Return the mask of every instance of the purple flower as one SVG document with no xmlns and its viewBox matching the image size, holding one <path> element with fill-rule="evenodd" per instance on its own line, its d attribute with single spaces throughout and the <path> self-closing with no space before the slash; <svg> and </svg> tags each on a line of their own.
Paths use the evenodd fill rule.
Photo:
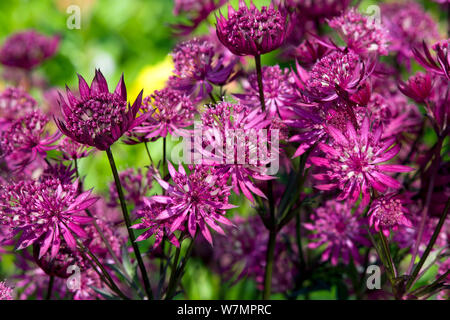
<svg viewBox="0 0 450 320">
<path fill-rule="evenodd" d="M 424 40 L 423 43 L 423 53 L 416 48 L 413 48 L 414 55 L 418 63 L 422 65 L 427 70 L 445 78 L 450 82 L 450 62 L 449 47 L 450 39 L 448 39 L 437 43 L 433 45 L 432 49 L 436 52 L 436 56 L 434 59 Z"/>
<path fill-rule="evenodd" d="M 363 16 L 355 9 L 353 8 L 340 16 L 336 17 L 329 21 L 330 27 L 336 30 L 345 41 L 348 47 L 349 48 L 356 53 L 362 55 L 366 55 L 374 52 L 380 55 L 388 55 L 388 43 L 389 39 L 386 29 L 372 17 Z"/>
<path fill-rule="evenodd" d="M 350 261 L 350 257 L 353 257 L 354 261 L 361 263 L 361 257 L 358 251 L 357 244 L 361 245 L 370 246 L 370 242 L 364 236 L 366 233 L 364 227 L 365 221 L 359 212 L 352 213 L 352 208 L 348 202 L 341 203 L 334 200 L 328 200 L 324 206 L 317 208 L 312 217 L 313 222 L 302 224 L 305 228 L 314 232 L 309 236 L 313 241 L 308 244 L 308 248 L 315 249 L 325 244 L 325 249 L 322 253 L 321 261 L 326 261 L 331 258 L 331 264 L 335 266 L 342 256 L 342 261 L 347 265 Z"/>
<path fill-rule="evenodd" d="M 394 193 L 391 193 L 378 198 L 373 201 L 368 212 L 369 218 L 369 223 L 377 232 L 382 231 L 385 236 L 388 237 L 391 229 L 395 231 L 397 230 L 399 225 L 403 225 L 408 227 L 412 227 L 411 221 L 408 220 L 405 216 L 405 214 L 409 213 L 408 209 L 403 205 L 402 196 Z"/>
<path fill-rule="evenodd" d="M 157 89 L 152 95 L 145 98 L 142 105 L 142 112 L 149 115 L 141 125 L 134 128 L 129 134 L 129 139 L 125 142 L 131 144 L 147 141 L 153 141 L 162 137 L 166 137 L 169 133 L 173 135 L 186 136 L 189 132 L 183 129 L 190 126 L 194 123 L 194 116 L 197 111 L 190 97 L 180 91 L 168 88 L 158 91 Z"/>
<path fill-rule="evenodd" d="M 64 98 L 60 93 L 60 104 L 63 112 L 64 120 L 58 119 L 56 123 L 61 131 L 67 136 L 80 143 L 98 148 L 100 150 L 106 150 L 126 132 L 141 124 L 147 118 L 144 116 L 136 117 L 142 101 L 142 90 L 134 102 L 133 106 L 127 105 L 127 94 L 123 74 L 113 94 L 109 92 L 107 83 L 104 77 L 100 71 L 96 70 L 94 78 L 90 88 L 87 84 L 83 77 L 79 76 L 79 83 L 80 99 L 76 98 L 66 86 L 67 96 L 67 103 Z"/>
<path fill-rule="evenodd" d="M 235 193 L 239 195 L 240 189 L 250 201 L 254 201 L 252 193 L 265 198 L 264 193 L 256 186 L 252 180 L 269 180 L 275 178 L 266 174 L 266 165 L 270 163 L 275 155 L 266 153 L 264 149 L 269 139 L 270 130 L 265 138 L 256 131 L 267 128 L 273 122 L 266 118 L 266 114 L 261 112 L 259 107 L 252 110 L 242 105 L 222 102 L 210 108 L 202 114 L 203 125 L 200 137 L 202 141 L 194 141 L 196 150 L 202 154 L 204 164 L 214 166 L 219 174 L 227 180 L 231 177 L 231 184 Z M 253 134 L 257 136 L 255 140 L 248 138 Z"/>
<path fill-rule="evenodd" d="M 252 2 L 249 9 L 243 0 L 239 0 L 239 8 L 236 12 L 230 4 L 228 6 L 228 20 L 220 12 L 220 16 L 217 20 L 216 30 L 219 40 L 233 53 L 238 56 L 251 55 L 255 56 L 267 53 L 276 49 L 282 45 L 289 33 L 290 29 L 288 21 L 287 13 L 274 8 L 273 1 L 268 8 L 263 6 L 260 12 Z"/>
<path fill-rule="evenodd" d="M 39 65 L 46 60 L 54 55 L 59 45 L 59 37 L 47 37 L 33 30 L 29 30 L 13 34 L 13 35 L 7 38 L 0 50 L 0 63 L 6 66 L 30 70 Z"/>
<path fill-rule="evenodd" d="M 228 203 L 229 189 L 214 171 L 208 167 L 204 166 L 198 166 L 192 167 L 190 174 L 187 174 L 181 163 L 177 172 L 172 164 L 168 161 L 168 167 L 170 175 L 173 181 L 172 185 L 156 177 L 161 187 L 166 190 L 165 196 L 153 196 L 149 198 L 152 201 L 165 205 L 165 209 L 154 219 L 159 220 L 173 219 L 170 228 L 171 234 L 181 226 L 187 223 L 187 229 L 193 239 L 198 229 L 206 240 L 212 244 L 212 238 L 208 226 L 220 234 L 225 234 L 217 222 L 227 225 L 231 225 L 230 221 L 224 217 L 226 210 L 236 207 Z"/>
<path fill-rule="evenodd" d="M 292 115 L 291 107 L 295 104 L 298 97 L 294 88 L 294 80 L 291 75 L 289 69 L 282 70 L 278 65 L 267 67 L 262 68 L 264 96 L 267 109 L 270 117 L 278 116 L 282 119 L 288 118 L 291 113 Z M 234 94 L 241 102 L 243 104 L 256 109 L 260 105 L 259 90 L 256 71 L 248 76 L 249 85 L 246 88 L 246 94 Z"/>
<path fill-rule="evenodd" d="M 3 132 L 0 142 L 4 152 L 4 156 L 8 156 L 12 154 L 22 154 L 21 161 L 15 165 L 19 167 L 23 167 L 34 161 L 39 154 L 44 159 L 47 151 L 57 148 L 57 145 L 53 145 L 60 137 L 62 135 L 58 132 L 52 135 L 45 131 L 45 127 L 48 122 L 48 117 L 39 110 L 36 109 L 13 122 L 7 131 Z"/>
<path fill-rule="evenodd" d="M 93 219 L 81 213 L 98 199 L 91 196 L 91 190 L 78 195 L 78 184 L 63 185 L 58 179 L 47 179 L 41 182 L 30 180 L 7 186 L 1 194 L 0 205 L 0 223 L 11 226 L 17 233 L 22 232 L 16 248 L 20 250 L 36 243 L 40 245 L 39 259 L 50 250 L 52 259 L 57 256 L 61 246 L 61 237 L 71 250 L 76 250 L 77 245 L 73 233 L 82 238 L 87 238 L 87 233 L 80 225 L 88 223 Z"/>
<path fill-rule="evenodd" d="M 321 22 L 325 19 L 340 15 L 348 7 L 351 2 L 350 0 L 286 0 L 288 7 L 297 8 L 300 15 L 303 19 L 307 19 Z"/>
<path fill-rule="evenodd" d="M 309 77 L 306 82 L 306 90 L 312 99 L 322 101 L 331 101 L 337 98 L 341 90 L 350 93 L 356 92 L 359 84 L 368 77 L 372 70 L 370 66 L 366 66 L 361 60 L 360 56 L 352 51 L 344 52 L 336 49 L 321 59 L 314 65 L 309 74 Z"/>
<path fill-rule="evenodd" d="M 400 145 L 395 144 L 395 138 L 381 141 L 382 127 L 370 129 L 369 119 L 366 117 L 363 122 L 361 127 L 357 132 L 351 122 L 348 122 L 346 132 L 342 132 L 332 126 L 327 127 L 328 132 L 333 141 L 329 144 L 319 143 L 318 147 L 325 153 L 324 157 L 310 157 L 311 162 L 318 166 L 326 169 L 323 173 L 315 174 L 313 177 L 323 183 L 315 186 L 318 190 L 329 190 L 338 189 L 342 191 L 336 200 L 342 200 L 349 199 L 351 203 L 355 203 L 362 192 L 362 205 L 365 206 L 369 203 L 371 187 L 377 191 L 382 193 L 386 192 L 388 188 L 401 189 L 401 183 L 382 172 L 408 172 L 415 169 L 403 165 L 387 164 L 380 164 L 393 158 L 400 150 Z"/>
<path fill-rule="evenodd" d="M 13 290 L 4 282 L 0 282 L 0 300 L 13 300 L 12 296 L 13 294 Z"/>
<path fill-rule="evenodd" d="M 305 68 L 313 66 L 316 62 L 322 58 L 330 52 L 330 48 L 322 43 L 323 41 L 319 41 L 315 38 L 305 40 L 296 47 L 294 49 L 292 53 L 294 57 L 296 57 L 299 64 Z"/>
<path fill-rule="evenodd" d="M 173 231 L 170 231 L 176 217 L 162 220 L 158 220 L 157 218 L 165 209 L 165 205 L 152 200 L 150 197 L 150 199 L 144 198 L 144 202 L 145 206 L 137 212 L 137 216 L 140 218 L 140 222 L 132 226 L 133 229 L 146 229 L 146 231 L 139 236 L 135 241 L 143 241 L 149 238 L 154 235 L 155 237 L 153 248 L 157 248 L 161 243 L 164 236 L 174 245 L 179 248 L 179 242 Z"/>
<path fill-rule="evenodd" d="M 182 13 L 186 14 L 189 20 L 190 20 L 190 24 L 177 24 L 171 26 L 176 30 L 176 35 L 184 36 L 190 33 L 196 29 L 200 24 L 202 22 L 207 19 L 211 12 L 222 6 L 227 0 L 175 0 L 175 4 L 174 6 L 173 13 L 176 17 Z"/>
<path fill-rule="evenodd" d="M 194 100 L 199 99 L 204 99 L 212 90 L 214 85 L 222 85 L 226 83 L 230 76 L 236 61 L 231 62 L 226 66 L 223 65 L 223 55 L 215 59 L 215 50 L 213 44 L 205 40 L 195 39 L 183 42 L 176 46 L 172 53 L 175 68 L 174 71 L 175 76 L 170 77 L 169 82 L 169 86 L 175 89 L 184 91 L 193 96 Z"/>
<path fill-rule="evenodd" d="M 433 39 L 439 39 L 439 34 L 437 24 L 429 14 L 423 10 L 420 4 L 414 1 L 407 1 L 403 2 L 382 3 L 381 7 L 381 15 L 383 19 L 383 25 L 387 27 L 391 40 L 390 51 L 397 53 L 399 62 L 405 62 L 409 67 L 409 61 L 413 56 L 411 49 L 421 44 L 423 40 L 429 41 Z"/>
<path fill-rule="evenodd" d="M 59 143 L 58 148 L 61 151 L 63 160 L 74 160 L 83 158 L 88 156 L 92 151 L 92 149 L 90 149 L 86 146 L 75 141 L 68 137 L 64 137 Z"/>
<path fill-rule="evenodd" d="M 8 87 L 0 95 L 0 129 L 6 130 L 11 123 L 15 120 L 36 109 L 38 103 L 27 92 L 20 88 Z"/>
<path fill-rule="evenodd" d="M 399 90 L 404 94 L 419 103 L 424 102 L 428 98 L 431 93 L 433 85 L 431 77 L 427 74 L 421 73 L 423 72 L 418 72 L 407 81 L 407 83 L 400 81 L 398 85 Z"/>
</svg>

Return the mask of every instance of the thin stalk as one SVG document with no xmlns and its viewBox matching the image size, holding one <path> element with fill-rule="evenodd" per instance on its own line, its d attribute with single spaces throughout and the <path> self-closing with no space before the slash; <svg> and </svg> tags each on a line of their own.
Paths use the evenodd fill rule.
<svg viewBox="0 0 450 320">
<path fill-rule="evenodd" d="M 167 141 L 165 140 L 168 138 L 164 137 L 163 140 L 163 158 L 161 166 L 161 169 L 162 179 L 165 179 L 165 175 L 166 175 L 165 171 L 166 161 L 166 145 Z"/>
<path fill-rule="evenodd" d="M 49 278 L 49 282 L 47 292 L 45 301 L 46 300 L 50 300 L 52 295 L 53 288 L 54 282 L 54 276 L 50 276 Z"/>
<path fill-rule="evenodd" d="M 259 55 L 257 55 L 253 58 L 255 58 L 255 62 L 257 74 L 257 78 L 259 90 L 259 95 L 262 111 L 265 112 L 266 108 L 265 103 L 264 92 L 263 88 L 262 75 L 261 60 L 261 56 Z"/>
<path fill-rule="evenodd" d="M 154 170 L 155 168 L 154 163 L 149 150 L 148 146 L 148 142 L 146 142 L 144 143 L 147 154 L 151 165 Z"/>
<path fill-rule="evenodd" d="M 122 187 L 116 165 L 114 159 L 113 155 L 109 147 L 106 151 L 114 178 L 116 186 L 117 191 L 119 196 L 121 207 L 124 219 L 127 229 L 130 241 L 134 251 L 141 273 L 144 284 L 145 291 L 149 299 L 153 299 L 152 289 L 150 283 L 142 257 L 137 244 L 133 229 L 131 229 L 131 222 L 125 200 Z"/>
<path fill-rule="evenodd" d="M 210 91 L 209 96 L 213 104 L 217 104 L 217 101 L 211 92 Z"/>
<path fill-rule="evenodd" d="M 266 300 L 270 299 L 271 291 L 272 277 L 273 265 L 274 255 L 276 240 L 276 235 L 277 235 L 276 231 L 272 230 L 271 230 L 269 234 L 268 245 L 267 243 L 266 262 L 266 267 L 265 271 L 264 284 L 263 299 Z"/>
<path fill-rule="evenodd" d="M 178 265 L 181 252 L 181 247 L 182 243 L 181 241 L 179 247 L 177 247 L 171 269 L 171 273 L 167 291 L 166 296 L 166 300 L 171 298 L 172 294 L 172 293 L 175 289 L 175 280 L 177 272 Z"/>
<path fill-rule="evenodd" d="M 428 244 L 419 262 L 414 269 L 406 285 L 406 290 L 409 290 L 414 283 L 416 279 L 416 278 L 420 271 L 428 256 L 438 237 L 442 227 L 447 217 L 450 206 L 450 199 L 448 199 L 445 208 L 435 229 L 429 243 Z"/>
</svg>

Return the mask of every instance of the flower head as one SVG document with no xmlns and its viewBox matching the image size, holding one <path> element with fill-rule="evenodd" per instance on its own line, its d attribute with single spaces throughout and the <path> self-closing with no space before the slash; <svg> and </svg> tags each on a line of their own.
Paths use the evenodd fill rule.
<svg viewBox="0 0 450 320">
<path fill-rule="evenodd" d="M 429 74 L 425 74 L 421 72 L 418 72 L 407 81 L 407 83 L 400 81 L 399 84 L 399 90 L 404 94 L 419 103 L 424 102 L 425 99 L 428 98 L 431 93 L 432 89 L 432 80 Z"/>
<path fill-rule="evenodd" d="M 313 232 L 309 237 L 314 241 L 309 243 L 308 247 L 313 250 L 325 244 L 325 249 L 322 254 L 322 262 L 331 258 L 332 265 L 337 265 L 340 257 L 342 257 L 343 262 L 348 264 L 351 256 L 356 262 L 361 262 L 361 258 L 358 252 L 357 245 L 370 245 L 370 242 L 365 238 L 364 220 L 361 216 L 360 212 L 352 214 L 352 210 L 351 205 L 347 202 L 341 203 L 334 200 L 328 200 L 324 206 L 318 208 L 313 215 L 311 223 L 304 223 L 303 226 L 307 229 Z"/>
<path fill-rule="evenodd" d="M 184 91 L 195 98 L 202 99 L 206 97 L 213 89 L 212 84 L 219 85 L 225 84 L 229 77 L 235 64 L 234 60 L 226 66 L 223 65 L 223 56 L 215 58 L 215 49 L 213 44 L 206 40 L 195 38 L 194 39 L 180 43 L 175 48 L 172 54 L 175 69 L 174 74 L 169 80 L 169 86 L 176 89 Z"/>
<path fill-rule="evenodd" d="M 39 259 L 50 250 L 52 259 L 56 257 L 61 247 L 61 237 L 70 249 L 76 251 L 76 241 L 73 234 L 83 238 L 88 237 L 81 225 L 89 222 L 93 219 L 81 213 L 98 199 L 91 196 L 91 190 L 78 195 L 78 188 L 77 183 L 64 185 L 57 179 L 46 179 L 40 182 L 32 180 L 28 181 L 23 181 L 13 185 L 6 186 L 1 195 L 0 204 L 0 223 L 11 226 L 17 233 L 21 232 L 21 236 L 17 244 L 18 251 L 35 243 L 40 244 Z"/>
<path fill-rule="evenodd" d="M 153 196 L 149 198 L 152 201 L 165 205 L 165 209 L 154 219 L 159 220 L 173 219 L 170 228 L 171 234 L 182 225 L 187 224 L 187 229 L 192 237 L 194 238 L 198 228 L 206 240 L 212 244 L 212 238 L 208 226 L 220 234 L 225 234 L 217 222 L 227 225 L 231 225 L 230 221 L 224 217 L 226 210 L 236 207 L 228 203 L 229 189 L 225 184 L 213 170 L 206 166 L 196 166 L 192 168 L 190 174 L 185 171 L 184 167 L 180 164 L 177 172 L 172 164 L 168 162 L 169 172 L 174 184 L 172 185 L 158 178 L 156 178 L 161 186 L 166 190 L 166 195 L 162 196 Z"/>
<path fill-rule="evenodd" d="M 161 137 L 165 137 L 169 134 L 181 136 L 186 136 L 187 132 L 184 128 L 191 126 L 194 121 L 194 116 L 197 111 L 194 104 L 188 95 L 180 91 L 169 88 L 161 90 L 157 90 L 151 95 L 145 98 L 142 105 L 142 113 L 149 115 L 146 120 L 141 125 L 134 128 L 129 134 L 130 138 L 126 142 L 132 144 L 137 142 L 158 140 Z"/>
<path fill-rule="evenodd" d="M 106 150 L 126 132 L 141 124 L 145 120 L 146 116 L 136 117 L 142 101 L 142 90 L 135 101 L 133 106 L 127 105 L 127 95 L 123 74 L 113 94 L 109 92 L 107 83 L 101 71 L 97 70 L 90 88 L 87 84 L 83 77 L 79 76 L 79 83 L 80 99 L 76 98 L 66 86 L 67 96 L 67 103 L 64 98 L 60 93 L 60 103 L 62 110 L 64 120 L 58 119 L 56 122 L 59 128 L 65 135 L 82 144 L 93 146 L 101 150 Z"/>
<path fill-rule="evenodd" d="M 12 296 L 13 292 L 12 288 L 8 287 L 5 282 L 0 282 L 0 300 L 13 300 Z"/>
<path fill-rule="evenodd" d="M 371 205 L 368 214 L 370 216 L 369 221 L 370 225 L 373 226 L 376 231 L 382 231 L 385 236 L 389 236 L 390 230 L 397 230 L 399 225 L 403 225 L 408 227 L 412 227 L 411 221 L 410 221 L 405 217 L 405 213 L 409 213 L 408 209 L 403 205 L 402 196 L 392 193 L 390 193 L 374 200 Z"/>
<path fill-rule="evenodd" d="M 418 48 L 413 48 L 414 55 L 418 63 L 420 64 L 429 71 L 441 76 L 445 78 L 450 82 L 450 56 L 449 51 L 450 43 L 450 39 L 448 39 L 443 41 L 435 43 L 432 48 L 436 52 L 436 56 L 434 59 L 425 42 L 423 42 L 423 54 Z"/>
<path fill-rule="evenodd" d="M 316 165 L 325 169 L 323 173 L 316 174 L 314 177 L 323 183 L 315 186 L 318 190 L 330 190 L 337 189 L 342 190 L 337 200 L 342 200 L 349 199 L 351 203 L 355 203 L 362 192 L 362 205 L 368 205 L 370 197 L 370 187 L 381 193 L 385 193 L 388 188 L 400 189 L 402 185 L 398 181 L 382 172 L 408 172 L 413 170 L 413 168 L 401 165 L 389 164 L 380 164 L 393 158 L 400 150 L 400 145 L 395 144 L 395 138 L 385 140 L 381 140 L 382 128 L 378 127 L 371 130 L 369 120 L 366 116 L 360 128 L 357 132 L 352 124 L 348 122 L 346 132 L 342 132 L 331 125 L 326 128 L 333 141 L 329 144 L 319 143 L 318 147 L 324 152 L 325 157 L 311 157 L 311 162 Z"/>
<path fill-rule="evenodd" d="M 279 116 L 282 120 L 290 114 L 289 110 L 295 103 L 298 98 L 293 85 L 294 80 L 292 78 L 289 69 L 282 69 L 277 65 L 275 66 L 263 67 L 262 76 L 264 95 L 266 105 L 270 117 Z M 248 80 L 249 84 L 246 88 L 246 94 L 234 94 L 239 100 L 240 98 L 242 104 L 255 108 L 260 106 L 259 90 L 256 71 L 248 76 Z"/>
<path fill-rule="evenodd" d="M 336 17 L 329 21 L 330 27 L 338 31 L 340 35 L 345 41 L 348 47 L 355 52 L 361 55 L 366 55 L 373 52 L 383 55 L 388 55 L 388 35 L 385 28 L 374 19 L 363 15 L 353 8 L 340 16 Z"/>
<path fill-rule="evenodd" d="M 59 37 L 47 37 L 33 30 L 29 30 L 13 34 L 13 35 L 7 38 L 0 50 L 0 63 L 6 66 L 30 70 L 39 65 L 46 60 L 54 55 L 59 45 Z"/>
<path fill-rule="evenodd" d="M 58 149 L 61 151 L 63 160 L 74 160 L 83 158 L 88 156 L 92 151 L 92 149 L 90 149 L 85 145 L 79 143 L 68 137 L 63 137 L 65 138 L 61 139 L 58 145 Z"/>
<path fill-rule="evenodd" d="M 38 103 L 27 92 L 20 88 L 8 87 L 4 91 L 0 93 L 0 128 L 4 130 L 15 120 L 36 109 Z"/>
<path fill-rule="evenodd" d="M 316 21 L 322 21 L 327 18 L 329 19 L 339 15 L 348 7 L 351 2 L 350 0 L 287 0 L 286 2 L 289 7 L 297 8 L 303 18 Z"/>
<path fill-rule="evenodd" d="M 220 12 L 220 16 L 217 20 L 217 35 L 219 39 L 230 51 L 239 56 L 250 55 L 261 55 L 273 51 L 283 44 L 289 32 L 289 28 L 287 14 L 283 11 L 274 8 L 272 1 L 270 7 L 263 6 L 261 10 L 258 10 L 252 1 L 249 9 L 243 0 L 239 0 L 239 8 L 236 12 L 230 4 L 228 7 L 228 20 Z"/>
</svg>

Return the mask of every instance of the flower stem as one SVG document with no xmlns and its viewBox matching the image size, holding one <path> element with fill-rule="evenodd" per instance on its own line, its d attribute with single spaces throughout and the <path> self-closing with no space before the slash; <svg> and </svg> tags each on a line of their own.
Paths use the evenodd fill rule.
<svg viewBox="0 0 450 320">
<path fill-rule="evenodd" d="M 153 299 L 153 296 L 151 286 L 141 254 L 139 250 L 133 230 L 131 228 L 131 222 L 126 204 L 124 195 L 116 165 L 114 159 L 113 155 L 109 147 L 106 151 L 114 178 L 116 186 L 120 201 L 122 211 L 124 219 L 127 229 L 130 241 L 134 251 L 141 273 L 144 284 L 145 290 L 149 299 Z"/>
<path fill-rule="evenodd" d="M 255 58 L 255 62 L 257 74 L 257 78 L 259 90 L 259 95 L 262 111 L 265 112 L 266 108 L 265 103 L 264 92 L 263 88 L 262 75 L 261 60 L 261 56 L 259 55 L 257 55 L 253 58 Z"/>
<path fill-rule="evenodd" d="M 166 158 L 166 143 L 167 145 L 166 137 L 164 137 L 163 140 L 163 158 L 161 166 L 162 179 L 165 179 L 165 174 Z"/>
<path fill-rule="evenodd" d="M 272 278 L 273 264 L 276 239 L 277 232 L 274 230 L 270 230 L 268 242 L 267 246 L 266 259 L 266 267 L 265 271 L 264 284 L 263 299 L 266 300 L 270 299 L 271 291 Z"/>
<path fill-rule="evenodd" d="M 50 300 L 52 295 L 54 280 L 54 276 L 50 276 L 49 278 L 49 282 L 47 291 L 46 300 Z"/>
</svg>

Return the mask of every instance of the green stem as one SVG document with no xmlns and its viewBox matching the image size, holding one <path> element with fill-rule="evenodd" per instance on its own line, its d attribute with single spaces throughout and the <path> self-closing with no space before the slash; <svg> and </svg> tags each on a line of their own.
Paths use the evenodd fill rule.
<svg viewBox="0 0 450 320">
<path fill-rule="evenodd" d="M 173 294 L 173 293 L 176 289 L 175 282 L 179 260 L 181 252 L 181 247 L 182 243 L 181 241 L 179 247 L 177 247 L 173 263 L 172 264 L 171 273 L 167 291 L 166 296 L 166 300 L 171 298 Z"/>
<path fill-rule="evenodd" d="M 150 283 L 142 257 L 137 244 L 133 229 L 131 229 L 131 222 L 125 200 L 122 187 L 116 165 L 114 159 L 113 155 L 109 147 L 106 151 L 114 178 L 116 186 L 120 201 L 122 211 L 124 219 L 127 229 L 130 241 L 134 251 L 141 273 L 144 284 L 145 290 L 149 299 L 153 299 L 152 289 Z"/>
<path fill-rule="evenodd" d="M 166 158 L 166 143 L 167 145 L 166 137 L 164 137 L 163 140 L 163 158 L 161 166 L 161 172 L 163 181 L 165 178 L 166 172 L 165 174 Z"/>
<path fill-rule="evenodd" d="M 261 56 L 259 55 L 257 55 L 253 58 L 255 58 L 255 62 L 257 74 L 257 78 L 259 90 L 259 95 L 262 111 L 265 112 L 266 108 L 265 103 L 264 92 L 263 88 L 262 75 L 261 60 Z"/>
<path fill-rule="evenodd" d="M 275 230 L 271 230 L 269 234 L 268 245 L 267 243 L 266 262 L 265 275 L 264 280 L 264 284 L 263 299 L 266 300 L 270 299 L 271 291 L 272 277 L 273 265 L 274 255 L 276 240 L 276 236 L 277 234 Z"/>
</svg>

